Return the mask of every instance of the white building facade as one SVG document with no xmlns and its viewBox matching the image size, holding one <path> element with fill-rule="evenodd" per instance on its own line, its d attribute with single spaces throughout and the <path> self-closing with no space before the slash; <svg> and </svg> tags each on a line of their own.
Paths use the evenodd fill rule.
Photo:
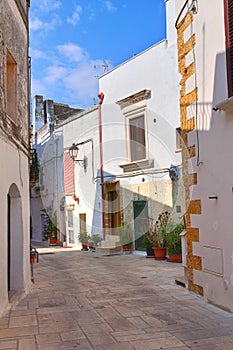
<svg viewBox="0 0 233 350">
<path fill-rule="evenodd" d="M 232 235 L 233 227 L 232 214 L 233 208 L 232 193 L 232 174 L 233 170 L 231 159 L 233 124 L 232 114 L 233 110 L 232 97 L 232 72 L 233 62 L 230 53 L 233 47 L 232 16 L 232 1 L 215 0 L 211 7 L 209 1 L 186 1 L 176 0 L 177 21 L 176 21 L 178 45 L 179 69 L 181 76 L 180 104 L 181 114 L 181 128 L 184 134 L 184 140 L 189 153 L 183 152 L 183 172 L 186 191 L 186 199 L 187 263 L 185 270 L 185 275 L 188 281 L 189 289 L 203 295 L 205 299 L 226 309 L 233 311 L 233 268 Z"/>
<path fill-rule="evenodd" d="M 119 226 L 123 223 L 129 223 L 134 230 L 135 248 L 144 231 L 138 226 L 150 217 L 154 221 L 163 210 L 169 210 L 174 221 L 179 222 L 184 212 L 184 193 L 182 179 L 179 131 L 179 81 L 180 77 L 177 71 L 177 61 L 176 28 L 170 24 L 175 22 L 175 3 L 169 0 L 166 4 L 167 10 L 167 39 L 151 47 L 99 78 L 100 100 L 98 105 L 67 119 L 54 130 L 62 135 L 65 154 L 74 142 L 79 148 L 78 159 L 86 158 L 86 168 L 82 161 L 74 164 L 74 173 L 75 193 L 66 193 L 66 211 L 72 211 L 73 220 L 70 213 L 66 212 L 66 223 L 69 216 L 73 226 L 75 241 L 80 230 L 85 230 L 90 234 L 100 234 L 104 239 L 106 235 L 117 235 Z M 68 225 L 67 231 L 73 238 L 72 227 Z"/>
<path fill-rule="evenodd" d="M 28 13 L 29 1 L 23 0 L 19 1 L 9 0 L 0 3 L 0 32 L 1 52 L 0 59 L 1 69 L 0 73 L 1 79 L 0 114 L 0 150 L 1 184 L 0 190 L 1 204 L 0 218 L 1 222 L 0 237 L 1 235 L 0 258 L 0 273 L 1 277 L 0 290 L 0 315 L 29 290 L 31 281 L 30 270 L 30 225 L 29 202 L 29 159 L 30 155 L 29 132 L 30 123 L 29 118 L 29 87 L 28 44 Z"/>
</svg>

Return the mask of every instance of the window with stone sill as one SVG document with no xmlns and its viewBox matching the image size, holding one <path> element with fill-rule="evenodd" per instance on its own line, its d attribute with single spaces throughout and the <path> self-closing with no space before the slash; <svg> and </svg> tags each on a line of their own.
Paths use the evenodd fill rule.
<svg viewBox="0 0 233 350">
<path fill-rule="evenodd" d="M 117 102 L 121 106 L 123 115 L 125 116 L 126 128 L 126 137 L 128 156 L 128 162 L 124 164 L 119 165 L 123 170 L 124 172 L 128 172 L 142 169 L 151 168 L 153 165 L 153 161 L 147 159 L 148 149 L 147 151 L 146 114 L 146 110 L 147 106 L 145 100 L 150 97 L 151 91 L 146 89 L 125 98 Z"/>
</svg>

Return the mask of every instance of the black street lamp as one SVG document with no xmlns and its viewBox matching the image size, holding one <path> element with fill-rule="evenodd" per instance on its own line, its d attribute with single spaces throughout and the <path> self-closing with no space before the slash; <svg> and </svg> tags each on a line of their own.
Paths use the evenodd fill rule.
<svg viewBox="0 0 233 350">
<path fill-rule="evenodd" d="M 69 149 L 69 154 L 70 156 L 73 160 L 74 161 L 78 154 L 79 149 L 75 144 L 74 142 L 71 147 Z"/>
<path fill-rule="evenodd" d="M 78 154 L 79 149 L 75 144 L 74 142 L 70 147 L 69 150 L 69 154 L 71 158 L 72 158 L 74 162 L 78 162 L 79 165 L 85 168 L 84 169 L 86 172 L 87 164 L 87 157 L 83 156 L 85 157 L 82 159 L 77 159 L 75 158 L 79 155 Z"/>
</svg>

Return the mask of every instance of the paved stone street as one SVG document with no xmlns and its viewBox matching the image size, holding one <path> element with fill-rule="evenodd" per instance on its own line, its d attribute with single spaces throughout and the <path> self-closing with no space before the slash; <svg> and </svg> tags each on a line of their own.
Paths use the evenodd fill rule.
<svg viewBox="0 0 233 350">
<path fill-rule="evenodd" d="M 0 319 L 0 349 L 29 350 L 91 349 L 102 350 L 150 350 L 154 349 L 203 350 L 233 350 L 233 315 L 203 301 L 201 297 L 190 293 L 184 288 L 174 282 L 177 276 L 182 276 L 183 267 L 179 264 L 169 263 L 165 261 L 160 262 L 137 255 L 124 255 L 104 256 L 91 252 L 83 252 L 66 248 L 41 249 L 40 261 L 34 268 L 35 283 L 32 287 L 31 293 L 21 301 L 5 316 Z"/>
</svg>

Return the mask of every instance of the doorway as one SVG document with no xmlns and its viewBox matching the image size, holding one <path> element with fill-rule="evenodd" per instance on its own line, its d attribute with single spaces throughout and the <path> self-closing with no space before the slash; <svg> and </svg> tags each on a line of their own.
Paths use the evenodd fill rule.
<svg viewBox="0 0 233 350">
<path fill-rule="evenodd" d="M 23 290 L 24 288 L 23 248 L 24 239 L 23 234 L 22 206 L 22 202 L 19 190 L 15 184 L 12 184 L 7 195 L 7 262 L 6 266 L 7 270 L 7 284 L 8 298 L 11 298 L 13 292 Z"/>
<path fill-rule="evenodd" d="M 134 221 L 134 225 L 135 245 L 135 250 L 138 250 L 145 251 L 146 249 L 143 242 L 144 235 L 145 233 L 148 229 L 148 202 L 145 200 L 141 201 L 134 201 L 133 203 Z"/>
</svg>

